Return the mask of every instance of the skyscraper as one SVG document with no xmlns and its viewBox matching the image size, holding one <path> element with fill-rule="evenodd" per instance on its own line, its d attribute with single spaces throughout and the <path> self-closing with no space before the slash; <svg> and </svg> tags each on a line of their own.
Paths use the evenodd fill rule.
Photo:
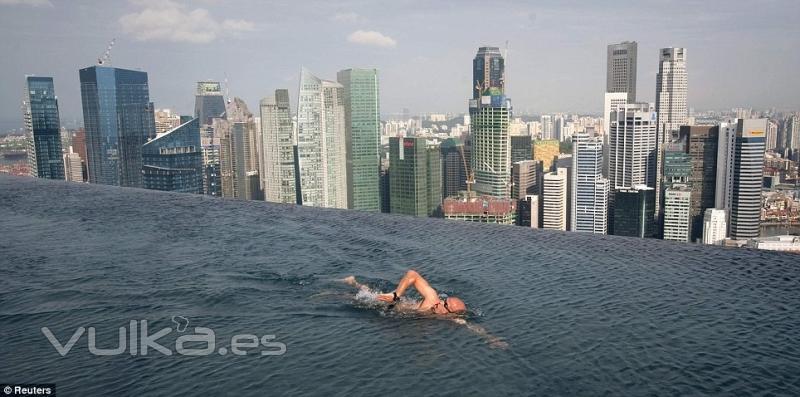
<svg viewBox="0 0 800 397">
<path fill-rule="evenodd" d="M 256 142 L 255 137 L 255 124 L 254 119 L 243 100 L 235 97 L 226 107 L 227 119 L 213 118 L 213 128 L 216 134 L 220 134 L 220 172 L 223 197 L 252 200 L 258 197 L 260 192 L 254 191 L 251 179 L 255 171 L 257 177 L 258 164 L 254 161 L 254 155 Z"/>
<path fill-rule="evenodd" d="M 155 137 L 155 127 L 152 103 L 149 99 L 148 77 L 145 72 L 100 66 L 93 66 L 79 70 L 84 121 L 86 137 L 88 179 L 90 183 L 137 187 L 142 187 L 142 147 L 147 140 Z"/>
<path fill-rule="evenodd" d="M 144 188 L 149 189 L 199 194 L 203 194 L 203 166 L 200 139 L 199 120 L 194 118 L 165 133 L 159 135 L 145 144 L 142 149 L 143 162 L 142 175 Z"/>
<path fill-rule="evenodd" d="M 703 227 L 703 221 L 706 210 L 715 206 L 715 196 L 716 192 L 719 131 L 719 126 L 682 126 L 679 135 L 688 137 L 688 153 L 691 164 L 691 174 L 688 182 L 691 189 L 691 232 L 690 241 L 694 242 L 700 240 Z"/>
<path fill-rule="evenodd" d="M 619 187 L 615 189 L 614 197 L 613 216 L 613 235 L 646 238 L 654 237 L 656 233 L 654 219 L 654 188 L 644 185 L 639 185 L 631 187 Z"/>
<path fill-rule="evenodd" d="M 65 180 L 73 182 L 83 182 L 83 171 L 82 162 L 81 158 L 79 154 L 75 152 L 73 146 L 68 146 L 68 152 L 63 155 L 65 170 Z"/>
<path fill-rule="evenodd" d="M 730 235 L 733 240 L 742 240 L 759 237 L 760 228 L 761 192 L 764 162 L 765 138 L 767 126 L 767 119 L 740 119 L 738 122 L 735 143 L 733 169 L 733 188 L 731 198 L 730 225 Z"/>
<path fill-rule="evenodd" d="M 307 69 L 303 68 L 301 72 L 297 120 L 297 161 L 296 168 L 299 173 L 298 202 L 308 206 L 339 208 L 347 208 L 347 199 L 345 121 L 345 110 L 343 100 L 343 86 L 335 82 L 322 80 L 310 73 Z"/>
<path fill-rule="evenodd" d="M 607 74 L 606 93 L 626 93 L 628 102 L 633 104 L 636 100 L 637 57 L 637 43 L 626 41 L 621 43 L 608 45 L 607 52 Z"/>
<path fill-rule="evenodd" d="M 718 153 L 716 171 L 715 208 L 726 210 L 726 216 L 730 216 L 732 190 L 733 188 L 733 169 L 736 134 L 738 122 L 724 122 L 719 125 Z"/>
<path fill-rule="evenodd" d="M 456 138 L 447 138 L 440 145 L 442 168 L 442 193 L 444 198 L 457 196 L 460 191 L 466 190 L 467 170 L 464 168 L 467 167 L 470 160 L 464 150 L 464 144 Z"/>
<path fill-rule="evenodd" d="M 58 103 L 54 90 L 53 77 L 46 77 L 26 76 L 26 89 L 24 97 L 24 120 L 26 129 L 27 151 L 28 164 L 31 176 L 52 179 L 65 179 L 65 172 L 60 133 L 60 123 Z"/>
<path fill-rule="evenodd" d="M 380 143 L 380 116 L 378 71 L 374 69 L 347 69 L 338 72 L 337 80 L 343 87 L 343 99 L 345 111 L 346 171 L 347 185 L 347 208 L 375 212 L 380 211 L 379 177 Z"/>
<path fill-rule="evenodd" d="M 702 239 L 703 244 L 714 245 L 718 245 L 722 243 L 726 237 L 727 233 L 726 210 L 709 208 L 705 212 L 704 217 Z"/>
<path fill-rule="evenodd" d="M 480 47 L 473 62 L 473 97 L 469 102 L 471 145 L 471 167 L 475 177 L 475 190 L 477 194 L 505 198 L 510 198 L 511 149 L 510 134 L 511 105 L 504 93 L 504 60 L 497 47 Z"/>
<path fill-rule="evenodd" d="M 563 231 L 567 230 L 567 170 L 564 168 L 559 168 L 555 171 L 544 175 L 543 179 L 542 208 L 542 228 Z"/>
<path fill-rule="evenodd" d="M 570 207 L 572 221 L 571 226 L 572 231 L 600 234 L 607 234 L 609 181 L 602 176 L 603 150 L 601 141 L 582 132 L 574 135 L 573 146 L 573 162 L 571 179 L 572 193 Z"/>
<path fill-rule="evenodd" d="M 288 89 L 277 89 L 273 96 L 264 98 L 260 101 L 260 107 L 262 140 L 261 183 L 266 201 L 282 203 L 296 203 L 296 197 L 294 155 L 294 139 Z"/>
<path fill-rule="evenodd" d="M 502 91 L 504 91 L 505 68 L 504 59 L 498 47 L 483 46 L 485 47 L 480 47 L 473 61 L 473 95 L 472 99 L 480 99 L 484 94 L 485 90 L 494 87 L 498 88 Z"/>
<path fill-rule="evenodd" d="M 223 96 L 220 83 L 216 81 L 198 81 L 195 98 L 195 117 L 199 119 L 200 126 L 207 125 L 212 125 L 212 118 L 224 118 L 224 114 L 226 110 L 225 102 Z"/>
<path fill-rule="evenodd" d="M 659 64 L 656 82 L 656 110 L 658 118 L 658 143 L 655 191 L 656 215 L 660 214 L 661 196 L 661 176 L 663 172 L 663 157 L 664 145 L 671 140 L 672 134 L 677 131 L 679 127 L 686 124 L 688 117 L 687 92 L 688 88 L 687 84 L 686 49 L 682 48 L 662 48 L 660 52 Z"/>
<path fill-rule="evenodd" d="M 519 200 L 523 200 L 530 195 L 538 195 L 541 187 L 538 183 L 542 176 L 541 162 L 532 160 L 526 160 L 517 162 L 512 165 L 512 199 Z"/>
<path fill-rule="evenodd" d="M 611 190 L 622 187 L 629 188 L 639 185 L 654 187 L 656 179 L 656 115 L 651 104 L 638 103 L 624 105 L 611 112 L 611 118 L 609 134 L 609 165 L 608 176 Z"/>
<path fill-rule="evenodd" d="M 389 149 L 390 163 L 389 172 L 390 212 L 395 213 L 423 217 L 436 215 L 441 203 L 441 161 L 438 147 L 428 147 L 425 138 L 419 137 L 400 138 L 392 136 L 389 140 Z"/>
</svg>

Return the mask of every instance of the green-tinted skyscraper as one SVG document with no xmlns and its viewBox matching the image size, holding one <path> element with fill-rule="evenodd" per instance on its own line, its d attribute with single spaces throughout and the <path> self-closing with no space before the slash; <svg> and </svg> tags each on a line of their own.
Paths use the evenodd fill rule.
<svg viewBox="0 0 800 397">
<path fill-rule="evenodd" d="M 337 80 L 344 88 L 345 119 L 346 131 L 346 160 L 348 209 L 380 212 L 380 117 L 378 71 L 374 69 L 347 69 L 338 72 Z"/>
<path fill-rule="evenodd" d="M 441 204 L 441 159 L 438 147 L 427 148 L 426 139 L 417 137 L 405 138 L 392 137 L 389 142 L 390 164 L 389 170 L 390 196 L 390 212 L 393 213 L 418 216 L 422 217 L 436 215 Z"/>
</svg>

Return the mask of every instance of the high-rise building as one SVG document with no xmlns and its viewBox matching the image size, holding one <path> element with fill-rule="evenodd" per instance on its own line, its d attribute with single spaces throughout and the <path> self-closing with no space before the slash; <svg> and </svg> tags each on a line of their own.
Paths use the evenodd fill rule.
<svg viewBox="0 0 800 397">
<path fill-rule="evenodd" d="M 470 159 L 464 151 L 464 145 L 458 138 L 446 138 L 440 145 L 442 168 L 442 193 L 444 198 L 457 196 L 460 191 L 466 190 L 467 170 L 464 168 L 468 166 Z"/>
<path fill-rule="evenodd" d="M 656 233 L 654 219 L 654 188 L 644 185 L 638 185 L 631 187 L 619 187 L 615 189 L 614 213 L 612 230 L 614 235 L 644 238 L 649 238 L 654 237 Z"/>
<path fill-rule="evenodd" d="M 532 146 L 532 140 L 530 135 L 518 135 L 510 137 L 511 143 L 511 164 L 521 161 L 532 160 L 533 147 Z"/>
<path fill-rule="evenodd" d="M 533 228 L 539 228 L 539 210 L 540 206 L 539 201 L 539 195 L 526 195 L 524 198 L 519 200 L 517 209 L 518 213 L 517 220 L 517 225 Z"/>
<path fill-rule="evenodd" d="M 212 125 L 203 125 L 200 132 L 201 140 L 201 149 L 203 161 L 203 193 L 207 195 L 218 197 L 222 196 L 221 167 L 220 162 L 220 134 L 215 134 L 212 121 Z"/>
<path fill-rule="evenodd" d="M 299 204 L 310 206 L 336 208 L 347 208 L 346 147 L 345 109 L 343 99 L 343 86 L 336 82 L 321 80 L 304 67 L 301 71 L 297 119 L 297 168 L 299 183 L 297 194 Z"/>
<path fill-rule="evenodd" d="M 52 179 L 65 179 L 65 170 L 60 132 L 60 122 L 57 98 L 54 91 L 53 77 L 45 77 L 27 76 L 23 106 L 27 145 L 27 158 L 31 176 Z"/>
<path fill-rule="evenodd" d="M 786 119 L 784 130 L 785 142 L 784 147 L 790 151 L 790 157 L 800 160 L 797 156 L 798 151 L 800 151 L 800 117 L 797 115 L 792 115 Z"/>
<path fill-rule="evenodd" d="M 227 119 L 213 118 L 213 131 L 220 136 L 220 177 L 223 197 L 252 200 L 259 196 L 260 192 L 252 190 L 253 185 L 250 180 L 254 172 L 258 171 L 258 165 L 254 157 L 256 143 L 255 120 L 242 99 L 234 98 L 227 106 Z"/>
<path fill-rule="evenodd" d="M 690 241 L 690 223 L 691 201 L 692 191 L 685 185 L 675 184 L 665 190 L 664 197 L 663 237 L 664 240 L 681 241 L 686 242 Z"/>
<path fill-rule="evenodd" d="M 702 238 L 703 244 L 712 245 L 718 245 L 722 244 L 726 237 L 727 233 L 726 210 L 718 209 L 708 208 L 704 215 Z"/>
<path fill-rule="evenodd" d="M 65 179 L 72 182 L 83 182 L 83 170 L 82 161 L 80 155 L 74 151 L 74 147 L 69 145 L 68 149 L 68 153 L 64 153 Z"/>
<path fill-rule="evenodd" d="M 142 147 L 146 141 L 155 137 L 153 106 L 149 98 L 148 78 L 145 72 L 100 66 L 93 66 L 79 70 L 84 122 L 86 138 L 88 179 L 90 183 L 137 187 L 142 187 Z"/>
<path fill-rule="evenodd" d="M 738 119 L 734 151 L 733 174 L 733 188 L 731 198 L 730 223 L 730 235 L 733 240 L 744 240 L 758 237 L 760 229 L 761 192 L 764 162 L 765 137 L 767 126 L 767 119 Z"/>
<path fill-rule="evenodd" d="M 390 213 L 410 215 L 422 217 L 437 215 L 441 202 L 441 161 L 438 147 L 428 147 L 425 138 L 419 137 L 409 137 L 405 138 L 389 137 L 389 147 L 390 165 L 389 169 Z"/>
<path fill-rule="evenodd" d="M 606 93 L 626 93 L 628 103 L 634 103 L 636 99 L 637 59 L 637 43 L 626 41 L 621 43 L 608 45 L 607 52 L 607 74 Z"/>
<path fill-rule="evenodd" d="M 194 118 L 171 130 L 159 135 L 145 144 L 142 149 L 143 162 L 142 175 L 144 188 L 149 189 L 199 194 L 203 194 L 203 163 L 200 139 L 199 120 Z"/>
<path fill-rule="evenodd" d="M 533 160 L 541 161 L 543 169 L 547 172 L 550 172 L 552 167 L 560 152 L 560 148 L 559 141 L 550 139 L 538 140 L 533 141 L 533 148 L 532 152 L 533 156 Z"/>
<path fill-rule="evenodd" d="M 347 208 L 375 212 L 380 211 L 379 177 L 380 143 L 380 117 L 378 69 L 347 69 L 338 72 L 337 80 L 343 87 L 345 114 L 347 194 Z"/>
<path fill-rule="evenodd" d="M 540 188 L 539 181 L 542 175 L 541 162 L 532 160 L 525 160 L 517 162 L 512 165 L 512 194 L 511 198 L 517 200 L 523 200 L 530 195 L 538 195 Z"/>
<path fill-rule="evenodd" d="M 472 86 L 473 94 L 472 99 L 480 99 L 484 94 L 485 90 L 495 87 L 504 92 L 505 76 L 505 66 L 503 57 L 498 47 L 483 46 L 485 47 L 480 47 L 473 61 L 473 79 Z"/>
<path fill-rule="evenodd" d="M 262 142 L 261 183 L 266 201 L 282 203 L 296 203 L 294 144 L 294 138 L 288 89 L 277 89 L 273 96 L 264 98 L 260 101 L 260 115 Z"/>
<path fill-rule="evenodd" d="M 634 102 L 628 102 L 627 97 L 628 99 L 627 93 L 623 92 L 615 92 L 611 93 L 606 93 L 604 97 L 604 126 L 603 135 L 608 136 L 610 130 L 611 116 L 611 111 L 616 111 L 620 108 L 622 108 L 629 103 L 633 104 Z"/>
<path fill-rule="evenodd" d="M 726 209 L 726 216 L 730 216 L 732 190 L 733 190 L 733 168 L 736 133 L 738 122 L 722 122 L 718 127 L 719 133 L 716 172 L 715 209 Z"/>
<path fill-rule="evenodd" d="M 175 128 L 181 124 L 181 116 L 170 109 L 156 109 L 154 113 L 155 126 L 156 130 L 156 134 L 162 134 Z"/>
<path fill-rule="evenodd" d="M 567 170 L 564 168 L 559 168 L 555 171 L 544 175 L 543 179 L 542 198 L 543 203 L 542 208 L 542 228 L 549 229 L 567 231 Z"/>
<path fill-rule="evenodd" d="M 656 120 L 657 116 L 651 104 L 625 104 L 611 112 L 611 118 L 608 141 L 609 139 L 608 177 L 611 189 L 622 188 L 630 188 L 640 185 L 654 187 L 656 179 L 656 137 L 657 129 Z"/>
<path fill-rule="evenodd" d="M 478 194 L 504 198 L 510 197 L 510 188 L 511 148 L 509 129 L 509 122 L 511 114 L 511 107 L 510 103 L 498 88 L 489 88 L 480 99 L 470 100 L 470 106 L 472 145 L 471 152 L 472 156 L 471 163 L 475 178 L 475 190 Z"/>
<path fill-rule="evenodd" d="M 768 120 L 768 127 L 766 135 L 766 151 L 772 151 L 776 150 L 777 146 L 778 129 L 778 125 L 776 121 L 772 120 Z"/>
<path fill-rule="evenodd" d="M 198 81 L 195 98 L 195 118 L 199 118 L 200 126 L 207 125 L 212 125 L 212 118 L 225 118 L 224 114 L 226 110 L 226 107 L 222 92 L 220 83 L 216 81 Z"/>
<path fill-rule="evenodd" d="M 541 130 L 542 129 L 540 138 L 543 140 L 554 140 L 552 139 L 558 140 L 554 133 L 554 127 L 553 120 L 552 116 L 548 115 L 540 115 Z"/>
<path fill-rule="evenodd" d="M 663 172 L 663 157 L 664 145 L 672 140 L 672 136 L 682 125 L 686 125 L 688 120 L 687 89 L 687 61 L 685 48 L 662 48 L 659 54 L 659 64 L 656 82 L 656 105 L 658 132 L 658 144 L 656 176 L 655 207 L 656 215 L 660 215 L 661 195 L 661 176 Z"/>
<path fill-rule="evenodd" d="M 715 207 L 715 198 L 717 182 L 717 173 L 719 130 L 719 126 L 681 126 L 680 135 L 688 137 L 687 151 L 691 162 L 691 174 L 688 182 L 691 189 L 691 232 L 690 241 L 695 242 L 700 240 L 703 227 L 703 221 L 706 210 Z"/>
<path fill-rule="evenodd" d="M 573 145 L 573 160 L 571 180 L 572 190 L 570 207 L 571 215 L 571 231 L 601 234 L 607 234 L 609 181 L 602 176 L 603 152 L 601 140 L 590 136 L 584 132 L 574 134 Z"/>
</svg>

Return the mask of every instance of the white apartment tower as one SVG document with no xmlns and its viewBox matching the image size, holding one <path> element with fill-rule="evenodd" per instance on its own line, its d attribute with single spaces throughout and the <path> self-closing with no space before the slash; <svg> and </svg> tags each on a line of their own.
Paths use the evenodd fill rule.
<svg viewBox="0 0 800 397">
<path fill-rule="evenodd" d="M 602 176 L 603 158 L 603 146 L 599 139 L 590 136 L 584 132 L 574 134 L 573 143 L 573 168 L 571 180 L 573 194 L 571 198 L 570 208 L 572 221 L 571 226 L 572 231 L 585 232 L 600 234 L 607 234 L 609 181 Z"/>
<path fill-rule="evenodd" d="M 659 54 L 659 65 L 656 80 L 656 111 L 658 115 L 658 143 L 655 199 L 656 203 L 654 208 L 657 216 L 660 212 L 661 196 L 661 176 L 663 172 L 663 165 L 664 147 L 666 143 L 670 142 L 673 132 L 679 130 L 680 126 L 686 125 L 688 118 L 687 93 L 688 89 L 687 79 L 686 48 L 662 48 Z"/>
<path fill-rule="evenodd" d="M 260 102 L 261 141 L 262 145 L 260 168 L 261 184 L 264 190 L 264 197 L 266 201 L 282 203 L 296 203 L 294 155 L 294 141 L 292 121 L 290 110 L 288 89 L 278 89 L 273 96 L 263 98 Z"/>
<path fill-rule="evenodd" d="M 666 240 L 690 242 L 690 229 L 691 191 L 687 186 L 678 184 L 666 189 L 664 196 L 665 205 L 664 212 L 663 239 Z"/>
<path fill-rule="evenodd" d="M 567 200 L 567 169 L 563 168 L 559 168 L 555 171 L 544 175 L 543 180 L 543 190 L 542 197 L 543 201 L 542 222 L 543 229 L 561 230 L 565 232 L 566 228 L 567 214 L 566 208 Z"/>
</svg>

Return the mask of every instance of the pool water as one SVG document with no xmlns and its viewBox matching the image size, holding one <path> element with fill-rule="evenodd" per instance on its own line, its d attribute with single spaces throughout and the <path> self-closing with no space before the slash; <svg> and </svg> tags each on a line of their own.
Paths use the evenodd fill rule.
<svg viewBox="0 0 800 397">
<path fill-rule="evenodd" d="M 218 199 L 209 197 L 1 176 L 0 181 L 0 337 L 0 382 L 55 383 L 60 395 L 360 395 L 364 394 L 459 395 L 800 395 L 800 256 L 788 254 L 440 220 Z M 461 297 L 471 309 L 467 321 L 508 345 L 504 348 L 456 322 L 391 311 L 338 280 L 351 274 L 375 290 L 390 291 L 408 268 L 419 270 L 439 292 Z M 144 319 L 150 335 L 165 328 L 171 331 L 156 342 L 168 348 L 169 356 L 151 347 L 146 355 L 130 344 L 132 332 L 140 336 Z M 63 357 L 43 332 L 45 326 L 61 345 L 78 332 L 74 345 Z M 105 350 L 125 345 L 124 353 L 97 356 L 90 351 L 89 327 L 94 327 L 94 346 Z M 177 354 L 178 339 L 189 341 L 182 345 L 198 355 Z M 214 349 L 208 349 L 208 330 L 213 333 Z M 186 339 L 203 334 L 207 339 Z"/>
</svg>

